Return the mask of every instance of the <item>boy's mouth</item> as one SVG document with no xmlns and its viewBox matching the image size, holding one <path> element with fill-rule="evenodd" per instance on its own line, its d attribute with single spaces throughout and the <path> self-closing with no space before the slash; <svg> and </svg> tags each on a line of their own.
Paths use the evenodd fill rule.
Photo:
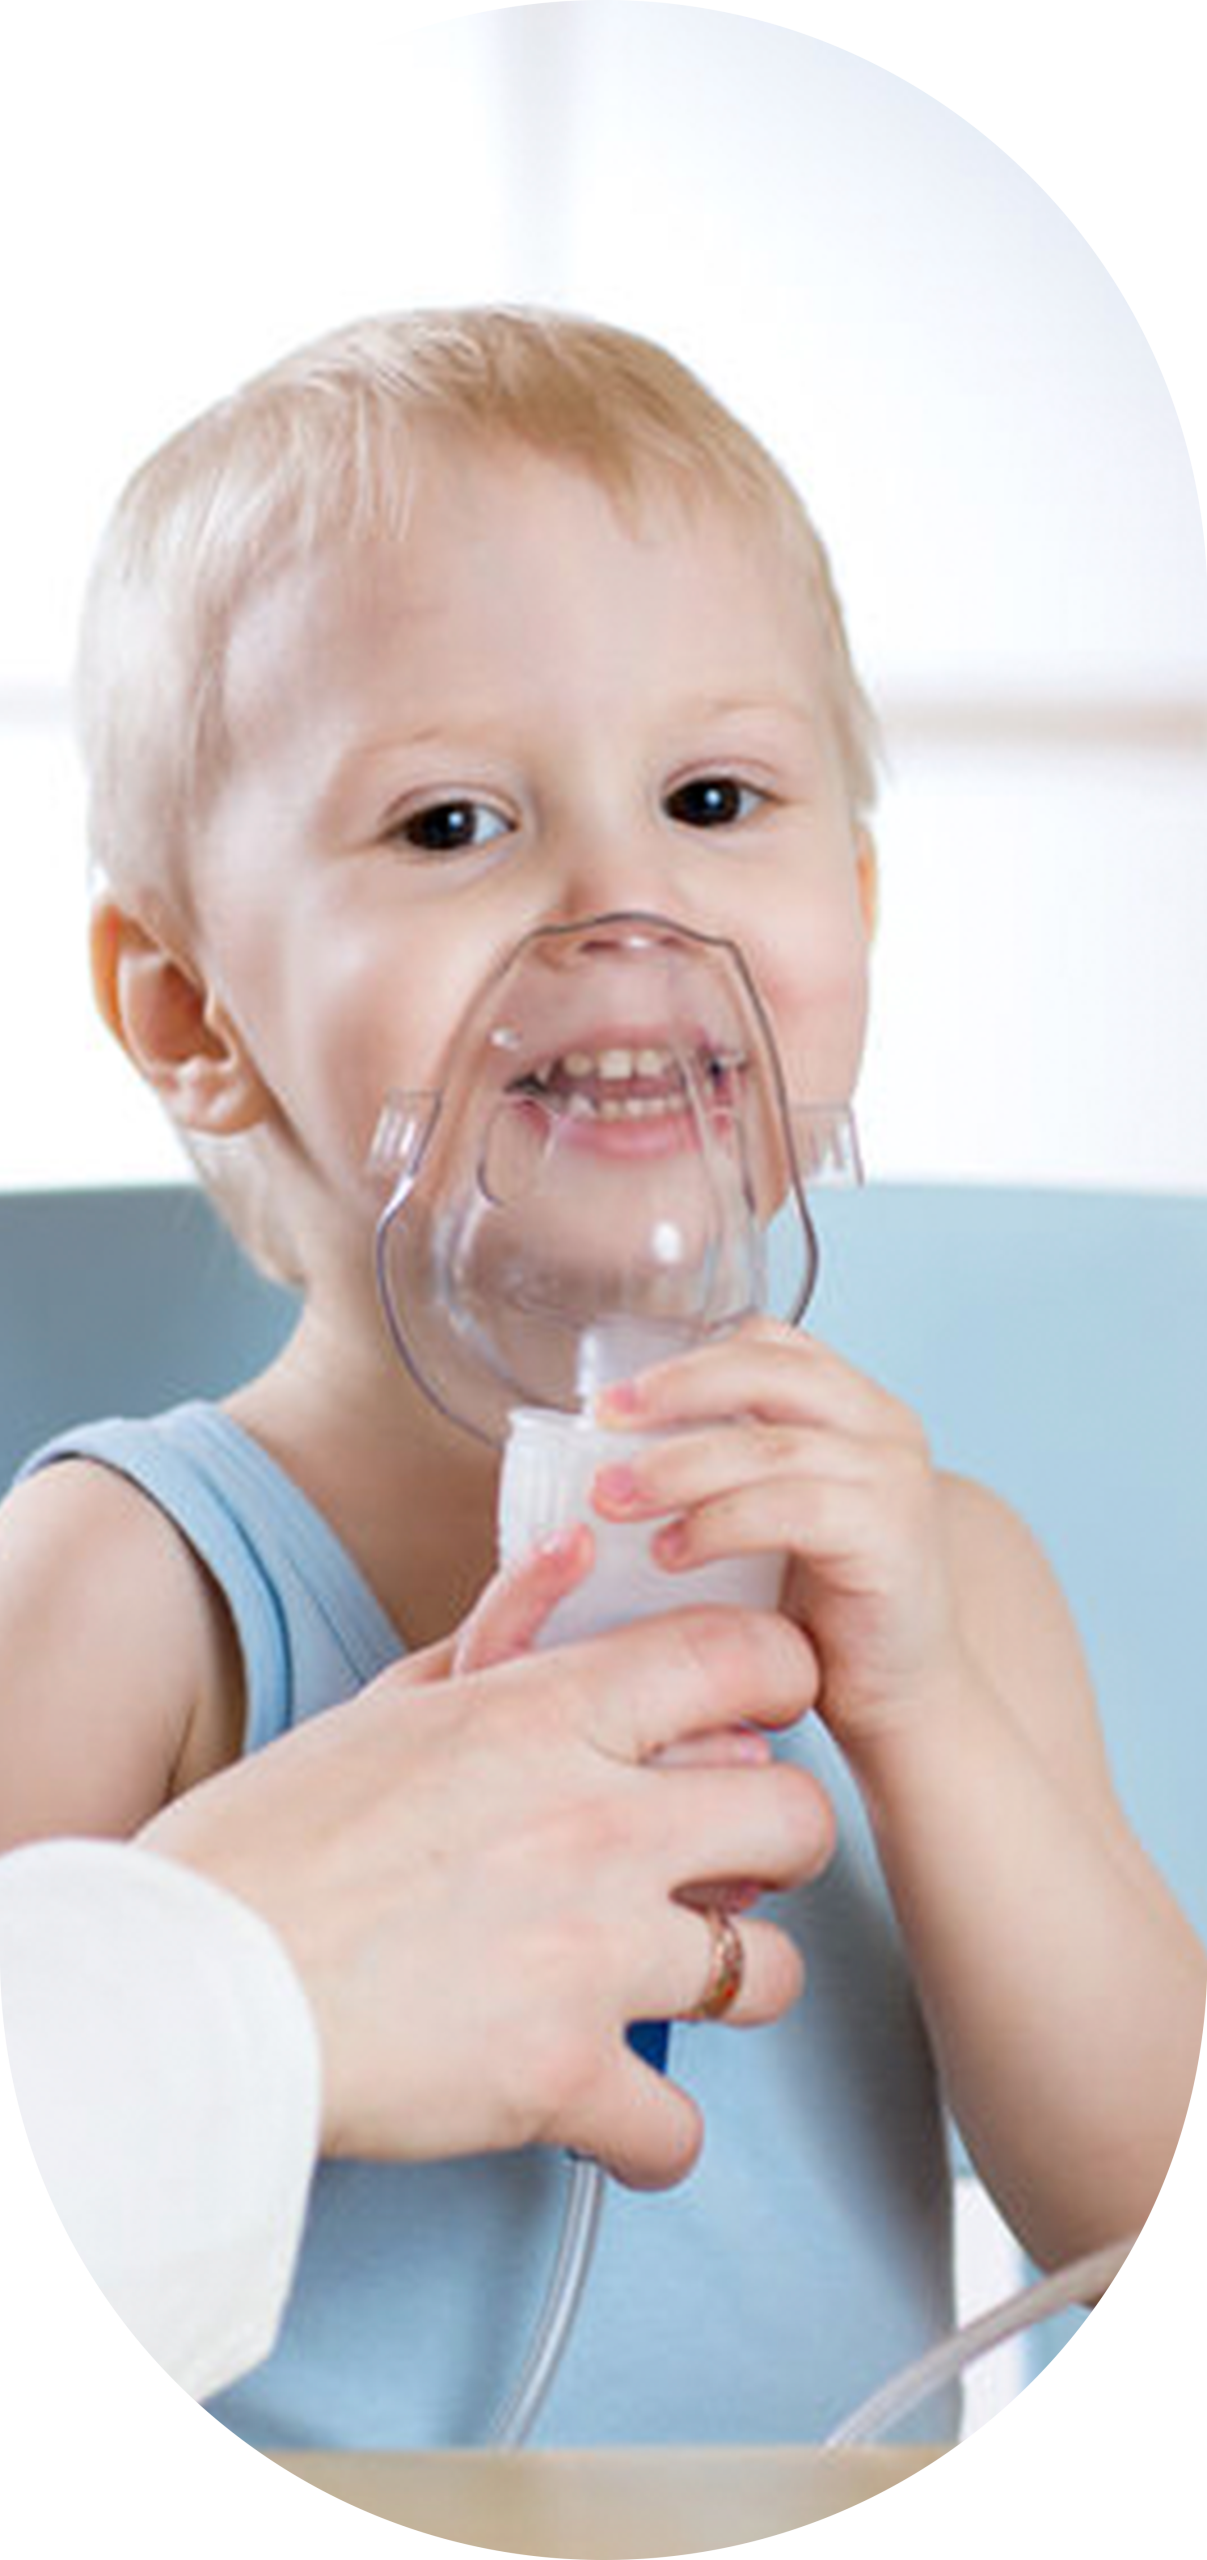
<svg viewBox="0 0 1207 2560">
<path fill-rule="evenodd" d="M 680 1048 L 673 1050 L 653 1040 L 614 1041 L 598 1047 L 574 1046 L 535 1065 L 513 1080 L 508 1088 L 574 1120 L 636 1123 L 669 1119 L 690 1109 L 693 1096 L 710 1113 L 733 1105 L 744 1060 L 740 1053 L 700 1045 L 687 1063 Z"/>
</svg>

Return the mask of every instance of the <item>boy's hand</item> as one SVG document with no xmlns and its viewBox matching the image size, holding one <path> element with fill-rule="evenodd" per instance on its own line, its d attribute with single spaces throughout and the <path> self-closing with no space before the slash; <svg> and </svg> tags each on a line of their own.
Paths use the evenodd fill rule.
<svg viewBox="0 0 1207 2560">
<path fill-rule="evenodd" d="M 671 1573 L 724 1556 L 785 1549 L 789 1559 L 780 1606 L 810 1638 L 819 1665 L 819 1708 L 836 1737 L 850 1746 L 950 1695 L 967 1671 L 945 1545 L 941 1490 L 921 1426 L 911 1411 L 812 1338 L 779 1323 L 756 1318 L 714 1344 L 659 1365 L 600 1395 L 596 1419 L 618 1429 L 617 1460 L 596 1477 L 592 1499 L 602 1517 L 629 1520 L 669 1516 L 652 1540 L 653 1553 Z M 676 1435 L 626 1456 L 621 1431 L 656 1433 L 664 1426 Z"/>
</svg>

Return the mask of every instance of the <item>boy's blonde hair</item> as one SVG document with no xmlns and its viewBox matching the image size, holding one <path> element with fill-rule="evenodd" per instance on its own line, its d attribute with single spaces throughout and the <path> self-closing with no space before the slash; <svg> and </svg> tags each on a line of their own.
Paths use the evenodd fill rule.
<svg viewBox="0 0 1207 2560">
<path fill-rule="evenodd" d="M 224 681 L 228 637 L 242 600 L 271 569 L 332 539 L 404 530 L 409 499 L 408 443 L 425 430 L 520 443 L 583 468 L 627 508 L 655 487 L 718 495 L 771 523 L 799 560 L 821 632 L 829 702 L 853 816 L 862 816 L 874 799 L 875 723 L 855 673 L 825 552 L 792 485 L 770 455 L 688 369 L 654 343 L 606 325 L 529 309 L 483 308 L 374 317 L 332 333 L 286 357 L 174 435 L 135 474 L 117 505 L 99 552 L 85 602 L 77 670 L 78 723 L 89 785 L 89 843 L 94 870 L 122 904 L 154 907 L 189 923 L 188 845 L 222 769 L 226 744 Z M 211 1184 L 245 1140 L 225 1139 L 190 1148 Z"/>
</svg>

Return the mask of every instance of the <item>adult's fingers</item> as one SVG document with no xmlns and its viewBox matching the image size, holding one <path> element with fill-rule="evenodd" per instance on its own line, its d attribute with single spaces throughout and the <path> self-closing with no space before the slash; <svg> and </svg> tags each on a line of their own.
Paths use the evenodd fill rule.
<svg viewBox="0 0 1207 2560">
<path fill-rule="evenodd" d="M 725 1900 L 705 1888 L 737 1879 L 766 1891 L 785 1891 L 815 1879 L 827 1867 L 834 1850 L 836 1831 L 834 1812 L 825 1791 L 811 1773 L 781 1762 L 740 1771 L 703 1768 L 650 1771 L 647 1787 L 631 1796 L 628 1816 L 634 1859 L 666 1891 L 681 1895 L 690 1886 L 695 1900 Z"/>
<path fill-rule="evenodd" d="M 704 2130 L 699 2110 L 673 2077 L 677 2039 L 709 2030 L 688 2020 L 706 1991 L 713 1972 L 713 1933 L 703 1915 L 684 1911 L 676 1939 L 659 1974 L 666 1993 L 656 2013 L 683 2021 L 675 2030 L 668 2075 L 659 2074 L 624 2046 L 557 2123 L 556 2138 L 598 2160 L 626 2185 L 647 2189 L 665 2188 L 682 2180 L 696 2163 Z M 766 1922 L 741 1921 L 742 1983 L 723 2024 L 741 2027 L 766 2023 L 780 2016 L 800 1994 L 805 1973 L 798 1951 L 784 1932 Z"/>
<path fill-rule="evenodd" d="M 590 1571 L 594 1557 L 594 1540 L 586 1524 L 573 1524 L 492 1578 L 460 1629 L 454 1643 L 451 1668 L 458 1674 L 480 1670 L 521 1656 L 532 1648 L 552 1610 Z"/>
<path fill-rule="evenodd" d="M 659 2191 L 681 2182 L 693 2169 L 703 2143 L 703 2120 L 697 2105 L 673 2079 L 659 2074 L 622 2044 L 611 2067 L 549 2136 L 599 2163 L 621 2182 L 638 2190 Z"/>
<path fill-rule="evenodd" d="M 610 1756 L 637 1763 L 685 1737 L 749 1723 L 774 1729 L 787 1728 L 814 1704 L 819 1684 L 816 1659 L 806 1636 L 782 1614 L 713 1605 L 674 1610 L 543 1657 L 563 1686 L 566 1710 L 585 1737 Z"/>
<path fill-rule="evenodd" d="M 798 1947 L 783 1929 L 765 1919 L 731 1917 L 729 1926 L 736 1932 L 742 1973 L 737 1991 L 724 2015 L 723 2024 L 747 2028 L 771 2023 L 795 2003 L 804 1985 L 804 1966 Z M 706 1908 L 682 1904 L 683 1925 L 677 1931 L 673 1950 L 674 1994 L 663 2014 L 691 2023 L 714 1981 L 716 1931 Z M 668 1943 L 666 1963 L 669 1972 L 673 1953 Z"/>
</svg>

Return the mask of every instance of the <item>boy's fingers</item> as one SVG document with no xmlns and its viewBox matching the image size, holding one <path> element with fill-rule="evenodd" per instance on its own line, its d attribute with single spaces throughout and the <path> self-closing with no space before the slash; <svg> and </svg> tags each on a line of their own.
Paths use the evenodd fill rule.
<svg viewBox="0 0 1207 2560">
<path fill-rule="evenodd" d="M 722 1340 L 679 1355 L 601 1393 L 596 1404 L 596 1419 L 610 1428 L 654 1434 L 666 1426 L 721 1420 L 743 1413 L 768 1424 L 814 1424 L 859 1436 L 884 1432 L 891 1425 L 907 1430 L 916 1419 L 880 1386 L 812 1336 L 767 1319 L 753 1319 Z"/>
</svg>

